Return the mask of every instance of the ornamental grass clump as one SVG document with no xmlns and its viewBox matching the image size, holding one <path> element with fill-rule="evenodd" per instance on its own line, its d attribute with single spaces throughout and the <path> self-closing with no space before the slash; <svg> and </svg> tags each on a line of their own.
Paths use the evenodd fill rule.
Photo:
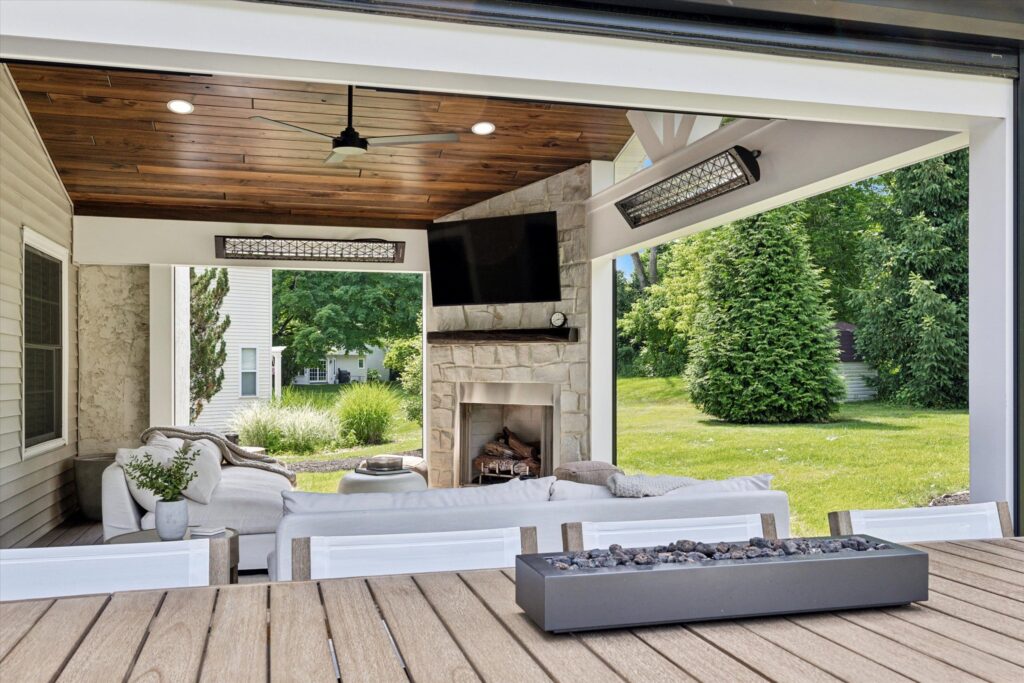
<svg viewBox="0 0 1024 683">
<path fill-rule="evenodd" d="M 398 416 L 401 406 L 401 400 L 391 388 L 384 384 L 374 383 L 353 384 L 342 393 L 338 409 L 338 416 L 341 434 L 353 434 L 359 443 L 368 445 L 384 443 Z"/>
<path fill-rule="evenodd" d="M 127 476 L 133 480 L 139 487 L 151 491 L 163 501 L 172 502 L 182 500 L 182 493 L 198 474 L 193 466 L 198 454 L 198 450 L 190 451 L 187 446 L 183 446 L 165 465 L 158 461 L 148 452 L 129 461 L 123 466 Z"/>
<path fill-rule="evenodd" d="M 279 444 L 281 449 L 286 452 L 304 454 L 326 449 L 336 443 L 338 434 L 337 423 L 329 411 L 312 407 L 293 407 L 281 409 L 280 427 L 281 431 Z"/>
</svg>

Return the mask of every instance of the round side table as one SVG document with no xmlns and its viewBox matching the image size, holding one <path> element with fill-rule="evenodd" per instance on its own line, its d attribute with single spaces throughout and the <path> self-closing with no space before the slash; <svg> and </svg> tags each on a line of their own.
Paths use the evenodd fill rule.
<svg viewBox="0 0 1024 683">
<path fill-rule="evenodd" d="M 399 474 L 377 475 L 369 475 L 356 472 L 351 472 L 339 480 L 337 492 L 343 494 L 385 492 L 389 493 L 415 491 L 422 491 L 427 489 L 427 484 L 422 476 L 414 472 L 404 472 Z"/>
<path fill-rule="evenodd" d="M 235 529 L 227 528 L 223 533 L 212 535 L 196 535 L 194 539 L 201 539 L 205 538 L 210 540 L 210 585 L 230 583 L 234 584 L 238 583 L 238 570 L 239 558 L 238 541 L 239 535 Z M 162 542 L 155 529 L 148 529 L 129 533 L 113 537 L 105 541 L 105 544 L 124 544 Z M 191 529 L 189 529 L 182 540 L 192 540 Z"/>
</svg>

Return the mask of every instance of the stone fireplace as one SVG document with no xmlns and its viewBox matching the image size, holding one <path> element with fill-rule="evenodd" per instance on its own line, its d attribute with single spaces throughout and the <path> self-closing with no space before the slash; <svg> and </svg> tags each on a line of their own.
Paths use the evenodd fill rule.
<svg viewBox="0 0 1024 683">
<path fill-rule="evenodd" d="M 458 475 L 457 485 L 498 483 L 521 474 L 534 474 L 538 476 L 549 476 L 557 465 L 560 452 L 560 416 L 561 388 L 555 385 L 543 383 L 493 382 L 462 382 L 457 385 L 458 407 L 456 419 L 454 451 L 456 455 L 454 467 Z M 528 469 L 526 461 L 514 458 L 498 458 L 496 462 L 514 463 L 514 465 L 473 466 L 478 457 L 486 457 L 485 447 L 501 438 L 505 429 L 537 450 L 539 465 L 537 470 Z"/>
<path fill-rule="evenodd" d="M 559 302 L 477 306 L 429 307 L 425 326 L 428 333 L 483 331 L 498 334 L 494 339 L 427 344 L 427 375 L 430 421 L 428 455 L 430 486 L 450 487 L 470 483 L 472 457 L 478 452 L 480 439 L 492 439 L 504 427 L 522 431 L 521 438 L 541 445 L 543 474 L 548 474 L 561 463 L 589 459 L 589 316 L 590 278 L 584 204 L 591 191 L 589 163 L 453 213 L 443 220 L 457 220 L 548 211 L 557 211 L 562 298 Z M 515 330 L 548 328 L 550 316 L 556 311 L 566 314 L 567 326 L 578 329 L 578 341 L 524 341 Z"/>
</svg>

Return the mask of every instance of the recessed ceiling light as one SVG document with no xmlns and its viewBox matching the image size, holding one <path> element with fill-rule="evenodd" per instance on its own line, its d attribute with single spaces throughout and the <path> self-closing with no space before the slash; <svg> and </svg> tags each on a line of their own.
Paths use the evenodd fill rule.
<svg viewBox="0 0 1024 683">
<path fill-rule="evenodd" d="M 168 101 L 167 108 L 172 112 L 179 114 L 191 114 L 194 110 L 194 105 L 188 101 L 177 99 Z"/>
<path fill-rule="evenodd" d="M 472 125 L 471 130 L 474 134 L 483 136 L 493 133 L 496 129 L 495 124 L 487 121 L 481 121 Z"/>
</svg>

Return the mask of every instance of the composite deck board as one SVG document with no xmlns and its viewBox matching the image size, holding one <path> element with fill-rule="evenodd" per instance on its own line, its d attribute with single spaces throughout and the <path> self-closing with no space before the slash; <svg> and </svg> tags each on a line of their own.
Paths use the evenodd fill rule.
<svg viewBox="0 0 1024 683">
<path fill-rule="evenodd" d="M 447 573 L 416 575 L 415 581 L 452 636 L 483 679 L 490 681 L 501 681 L 529 683 L 534 682 L 544 682 L 552 680 L 526 650 L 519 647 L 514 638 L 501 623 L 480 601 L 458 575 Z"/>
<path fill-rule="evenodd" d="M 273 626 L 270 635 L 270 664 L 271 678 L 275 680 L 294 680 L 312 683 L 337 680 L 330 652 L 326 623 L 317 584 L 309 582 L 281 582 L 270 585 L 270 622 Z M 351 646 L 355 643 L 338 643 L 342 647 Z"/>
<path fill-rule="evenodd" d="M 560 682 L 588 681 L 594 683 L 603 683 L 623 680 L 608 665 L 576 639 L 547 633 L 536 628 L 523 611 L 515 603 L 514 585 L 507 575 L 500 571 L 463 572 L 462 578 L 478 597 L 505 626 L 524 649 L 534 657 L 551 677 Z"/>
<path fill-rule="evenodd" d="M 58 680 L 66 682 L 123 680 L 130 670 L 153 618 L 164 595 L 163 591 L 141 591 L 114 594 L 108 604 L 63 670 Z"/>
<path fill-rule="evenodd" d="M 466 656 L 452 638 L 441 621 L 411 577 L 376 577 L 367 581 L 413 680 L 419 682 L 475 681 L 480 679 Z"/>
<path fill-rule="evenodd" d="M 195 681 L 199 673 L 217 593 L 214 587 L 168 591 L 159 611 L 150 626 L 149 633 L 128 680 L 134 682 Z"/>
<path fill-rule="evenodd" d="M 229 680 L 248 681 L 265 681 L 268 677 L 269 648 L 267 608 L 268 604 L 268 585 L 246 585 L 225 587 L 219 590 L 211 624 L 200 680 L 213 682 Z"/>
<path fill-rule="evenodd" d="M 556 635 L 540 631 L 515 603 L 514 571 L 502 570 L 130 592 L 0 604 L 0 681 L 169 681 L 178 680 L 327 681 L 387 683 L 449 681 L 679 681 L 867 681 L 1024 681 L 1024 589 L 1010 578 L 1023 574 L 1024 562 L 1015 558 L 1024 544 L 1006 540 L 930 545 L 931 600 L 915 606 Z M 95 530 L 70 533 L 72 526 L 42 536 L 39 542 L 86 541 Z"/>
<path fill-rule="evenodd" d="M 361 681 L 377 683 L 406 683 L 408 679 L 364 579 L 345 579 L 337 581 L 321 582 L 321 590 L 324 607 L 334 642 L 338 666 L 343 681 Z M 358 647 L 351 647 L 350 643 L 358 643 Z"/>
</svg>

